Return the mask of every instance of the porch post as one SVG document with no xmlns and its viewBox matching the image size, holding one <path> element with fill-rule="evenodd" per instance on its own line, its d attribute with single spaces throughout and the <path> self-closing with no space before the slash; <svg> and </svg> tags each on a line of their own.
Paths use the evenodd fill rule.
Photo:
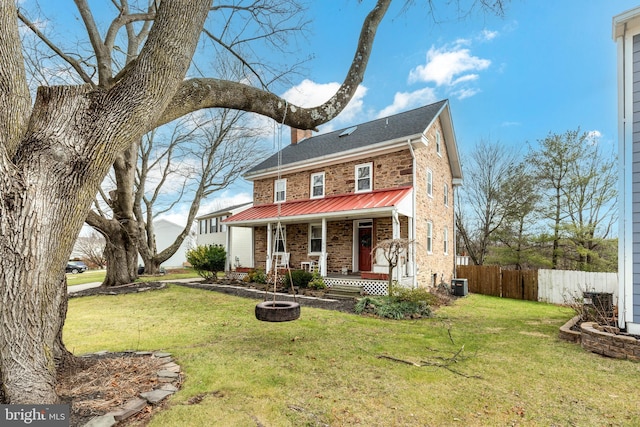
<svg viewBox="0 0 640 427">
<path fill-rule="evenodd" d="M 322 243 L 320 261 L 319 259 L 320 275 L 324 278 L 327 274 L 327 255 L 326 250 L 327 228 L 327 220 L 323 216 L 322 221 Z"/>
<path fill-rule="evenodd" d="M 232 271 L 233 269 L 232 246 L 231 247 L 232 237 L 232 231 L 233 227 L 228 225 L 227 228 L 227 232 L 225 233 L 225 237 L 226 243 L 225 241 L 226 255 L 226 262 L 228 270 L 228 271 Z"/>
<path fill-rule="evenodd" d="M 413 242 L 408 245 L 407 252 L 408 273 L 412 278 L 412 286 L 417 288 L 417 273 L 415 269 L 415 252 L 414 248 L 415 244 L 415 235 L 414 231 L 415 227 L 415 223 L 414 218 L 410 217 L 408 219 L 408 236 L 409 242 Z"/>
<path fill-rule="evenodd" d="M 271 271 L 272 247 L 272 224 L 268 222 L 267 227 L 267 247 L 266 252 L 267 256 L 266 263 L 266 271 L 267 273 Z"/>
<path fill-rule="evenodd" d="M 400 230 L 400 223 L 397 208 L 392 211 L 392 239 L 398 239 L 401 237 Z M 395 275 L 395 279 L 397 283 L 401 283 L 403 266 L 399 261 L 394 270 Z"/>
</svg>

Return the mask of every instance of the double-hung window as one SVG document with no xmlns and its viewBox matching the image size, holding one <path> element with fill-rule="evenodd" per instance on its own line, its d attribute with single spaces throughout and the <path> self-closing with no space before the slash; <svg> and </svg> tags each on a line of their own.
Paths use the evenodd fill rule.
<svg viewBox="0 0 640 427">
<path fill-rule="evenodd" d="M 448 227 L 445 227 L 443 231 L 443 244 L 444 254 L 447 255 L 448 255 L 449 251 L 449 236 Z"/>
<path fill-rule="evenodd" d="M 318 254 L 322 252 L 322 226 L 319 224 L 311 224 L 309 228 L 309 254 Z"/>
<path fill-rule="evenodd" d="M 441 150 L 441 134 L 439 130 L 436 130 L 436 150 L 437 154 L 441 156 L 442 155 Z"/>
<path fill-rule="evenodd" d="M 323 171 L 319 173 L 315 173 L 311 174 L 310 181 L 311 181 L 310 186 L 311 184 L 310 192 L 311 198 L 320 198 L 324 197 L 325 193 L 324 183 L 325 181 L 325 175 Z"/>
<path fill-rule="evenodd" d="M 433 173 L 430 169 L 426 169 L 426 180 L 427 194 L 429 197 L 433 197 Z"/>
<path fill-rule="evenodd" d="M 429 254 L 433 253 L 433 224 L 431 221 L 427 222 L 426 239 L 426 245 L 427 253 Z"/>
<path fill-rule="evenodd" d="M 443 190 L 443 198 L 444 204 L 447 208 L 449 205 L 449 189 L 447 184 L 445 182 Z"/>
<path fill-rule="evenodd" d="M 356 165 L 355 170 L 355 179 L 356 185 L 355 192 L 363 192 L 372 191 L 372 163 L 368 163 L 364 164 Z"/>
<path fill-rule="evenodd" d="M 275 203 L 282 202 L 286 201 L 286 179 L 279 179 L 274 181 L 274 201 Z"/>
</svg>

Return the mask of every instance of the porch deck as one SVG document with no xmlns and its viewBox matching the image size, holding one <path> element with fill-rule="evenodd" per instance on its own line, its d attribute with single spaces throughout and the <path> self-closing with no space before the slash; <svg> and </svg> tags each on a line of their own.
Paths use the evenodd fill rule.
<svg viewBox="0 0 640 427">
<path fill-rule="evenodd" d="M 388 295 L 388 280 L 368 279 L 362 279 L 359 273 L 353 274 L 347 274 L 331 273 L 324 277 L 323 276 L 324 283 L 329 287 L 335 286 L 346 287 L 351 286 L 363 289 L 364 293 L 370 295 Z M 226 272 L 227 277 L 239 280 L 241 280 L 248 274 L 245 272 L 238 272 L 233 271 L 229 272 Z M 412 277 L 404 277 L 401 284 L 410 286 L 412 282 Z"/>
</svg>

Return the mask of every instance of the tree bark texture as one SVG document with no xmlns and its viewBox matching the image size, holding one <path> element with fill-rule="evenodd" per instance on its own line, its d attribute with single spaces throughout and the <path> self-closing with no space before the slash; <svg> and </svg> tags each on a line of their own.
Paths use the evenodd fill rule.
<svg viewBox="0 0 640 427">
<path fill-rule="evenodd" d="M 344 108 L 362 80 L 376 28 L 391 0 L 380 0 L 366 21 L 352 68 L 339 92 L 327 103 L 317 109 L 300 109 L 267 92 L 218 82 L 208 87 L 184 80 L 211 4 L 211 0 L 167 0 L 159 2 L 153 25 L 140 53 L 115 80 L 104 87 L 93 83 L 80 86 L 40 87 L 32 109 L 24 69 L 17 20 L 16 1 L 0 0 L 0 199 L 0 375 L 3 401 L 14 404 L 52 404 L 58 401 L 55 391 L 56 363 L 66 355 L 61 335 L 66 309 L 65 266 L 79 232 L 101 183 L 117 156 L 145 133 L 171 116 L 175 117 L 200 108 L 225 107 L 254 111 L 277 120 L 302 129 L 313 127 L 332 119 Z M 201 102 L 193 98 L 203 94 L 207 89 L 211 99 Z M 185 103 L 188 107 L 179 110 L 176 101 Z"/>
<path fill-rule="evenodd" d="M 65 352 L 60 335 L 66 309 L 66 292 L 64 267 L 97 190 L 117 154 L 138 138 L 161 113 L 182 80 L 188 67 L 210 4 L 205 0 L 196 1 L 164 1 L 148 40 L 131 72 L 109 91 L 98 90 L 93 85 L 39 88 L 27 127 L 20 129 L 22 135 L 14 149 L 12 143 L 15 132 L 6 122 L 9 118 L 3 117 L 0 144 L 0 280 L 0 370 L 4 401 L 11 403 L 55 403 L 56 361 Z M 11 60 L 18 38 L 14 0 L 0 0 L 0 22 L 14 22 L 3 29 L 0 41 L 0 59 L 19 64 L 21 57 Z M 0 70 L 0 92 L 9 103 L 2 110 L 17 104 L 14 83 L 6 78 L 20 78 L 19 73 L 10 75 Z M 4 31 L 15 32 L 9 41 Z"/>
</svg>

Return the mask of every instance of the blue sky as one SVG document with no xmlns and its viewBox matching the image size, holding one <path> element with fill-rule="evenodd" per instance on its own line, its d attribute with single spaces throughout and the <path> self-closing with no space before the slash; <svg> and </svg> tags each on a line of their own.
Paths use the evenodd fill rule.
<svg viewBox="0 0 640 427">
<path fill-rule="evenodd" d="M 566 0 L 554 2 L 546 0 L 512 0 L 502 17 L 476 12 L 460 20 L 453 11 L 438 8 L 435 20 L 423 9 L 415 7 L 403 15 L 398 4 L 392 6 L 378 32 L 363 86 L 345 112 L 333 121 L 321 128 L 321 132 L 340 128 L 424 105 L 446 98 L 450 100 L 458 146 L 462 156 L 482 139 L 522 148 L 523 154 L 528 144 L 534 145 L 550 133 L 561 133 L 579 128 L 599 136 L 600 144 L 617 144 L 616 103 L 616 46 L 611 36 L 613 16 L 640 5 L 640 1 Z M 316 105 L 327 99 L 342 80 L 353 55 L 361 23 L 372 3 L 343 0 L 334 0 L 329 7 L 326 2 L 311 2 L 309 13 L 313 20 L 308 50 L 315 57 L 307 66 L 308 74 L 282 95 L 291 101 L 307 106 Z M 235 200 L 250 196 L 251 185 L 239 181 L 233 190 Z"/>
<path fill-rule="evenodd" d="M 523 148 L 523 154 L 528 144 L 534 145 L 550 133 L 561 133 L 579 128 L 599 136 L 600 143 L 615 146 L 617 142 L 616 44 L 612 39 L 612 17 L 640 5 L 640 1 L 612 0 L 512 0 L 503 18 L 477 12 L 458 20 L 452 11 L 437 9 L 437 22 L 416 6 L 407 14 L 400 14 L 399 4 L 392 6 L 378 32 L 372 55 L 361 90 L 343 114 L 323 127 L 321 131 L 337 129 L 447 98 L 450 102 L 459 149 L 463 156 L 483 139 Z M 337 0 L 330 2 L 313 2 L 310 7 L 313 28 L 308 47 L 314 58 L 307 66 L 308 74 L 282 95 L 291 101 L 309 106 L 326 100 L 341 81 L 353 55 L 361 23 L 372 2 Z M 239 182 L 234 191 L 249 191 L 251 186 Z"/>
<path fill-rule="evenodd" d="M 424 105 L 446 98 L 450 101 L 459 150 L 463 156 L 482 139 L 525 148 L 548 135 L 578 128 L 598 134 L 602 144 L 616 144 L 616 46 L 611 36 L 613 16 L 640 5 L 640 0 L 512 0 L 507 4 L 504 18 L 476 11 L 461 19 L 441 4 L 454 2 L 436 0 L 435 21 L 426 11 L 427 0 L 414 0 L 415 5 L 404 15 L 400 10 L 405 0 L 395 0 L 379 29 L 363 84 L 356 97 L 340 117 L 322 127 L 322 131 L 337 129 Z M 311 22 L 309 37 L 297 42 L 302 55 L 313 55 L 313 59 L 305 64 L 305 72 L 282 95 L 292 102 L 308 106 L 321 103 L 329 97 L 343 79 L 353 56 L 361 23 L 373 4 L 373 0 L 332 0 L 328 1 L 309 1 L 308 17 Z M 251 198 L 251 185 L 241 180 L 217 199 L 208 200 L 202 207 L 200 214 Z M 284 143 L 288 143 L 288 132 L 284 132 Z"/>
</svg>

